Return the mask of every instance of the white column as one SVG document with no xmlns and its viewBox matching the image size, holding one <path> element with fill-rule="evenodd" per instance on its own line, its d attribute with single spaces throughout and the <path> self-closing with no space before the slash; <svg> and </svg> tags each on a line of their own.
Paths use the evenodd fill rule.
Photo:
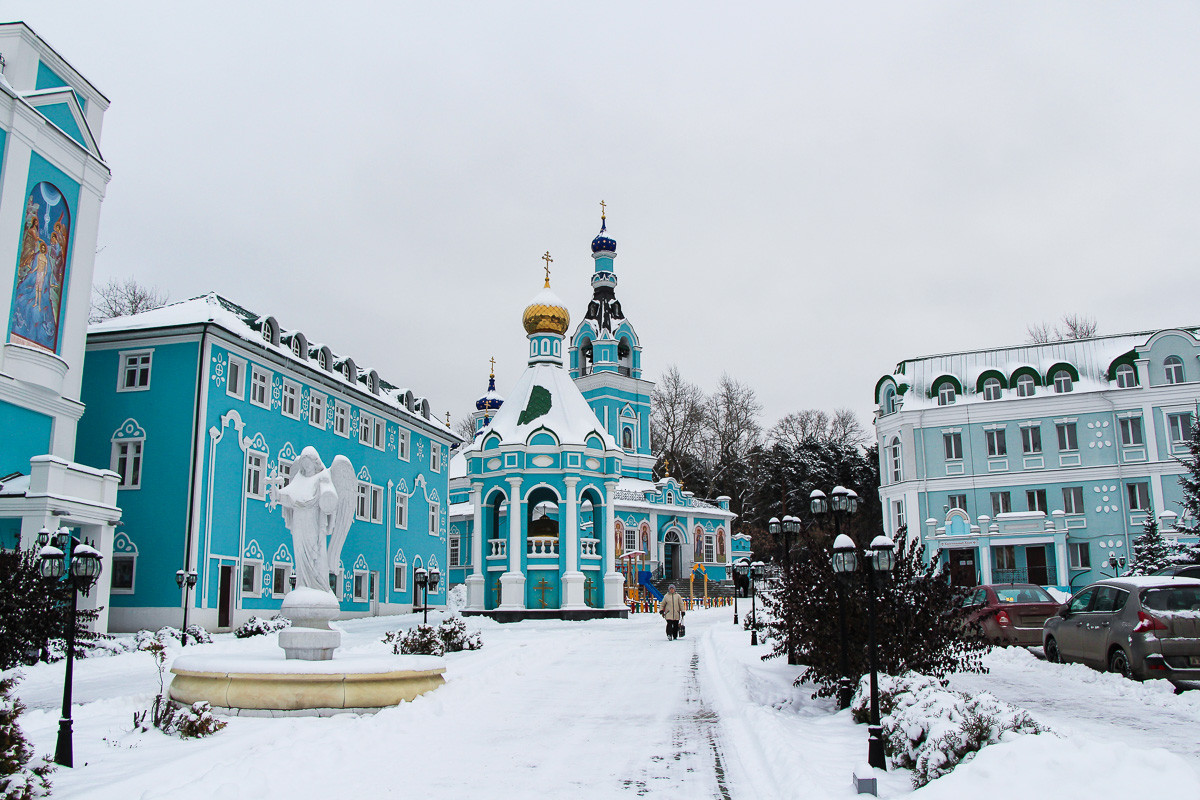
<svg viewBox="0 0 1200 800">
<path fill-rule="evenodd" d="M 501 599 L 500 610 L 517 609 L 525 609 L 525 585 L 526 579 L 522 571 L 523 544 L 522 539 L 522 524 L 524 516 L 524 504 L 521 499 L 520 492 L 522 481 L 521 477 L 509 477 L 510 490 L 509 507 L 509 537 L 508 544 L 509 570 L 501 576 Z"/>
<path fill-rule="evenodd" d="M 661 553 L 662 548 L 658 540 L 658 515 L 656 511 L 651 511 L 649 517 L 650 530 L 649 545 L 649 552 L 648 556 L 649 560 L 661 563 L 662 560 Z"/>
<path fill-rule="evenodd" d="M 1062 535 L 1056 536 L 1056 540 L 1054 544 L 1056 555 L 1056 579 L 1058 587 L 1069 587 L 1069 564 L 1065 531 Z"/>
<path fill-rule="evenodd" d="M 483 610 L 485 606 L 485 580 L 482 573 L 483 555 L 482 543 L 484 532 L 483 527 L 482 484 L 472 484 L 472 500 L 474 511 L 472 526 L 471 541 L 472 574 L 466 579 L 468 599 L 468 608 L 472 610 Z"/>
<path fill-rule="evenodd" d="M 605 599 L 604 607 L 608 609 L 619 609 L 625 607 L 624 598 L 624 577 L 615 570 L 615 542 L 614 538 L 615 522 L 615 498 L 617 486 L 617 481 L 605 481 L 605 523 L 604 532 L 605 574 L 603 578 Z"/>
<path fill-rule="evenodd" d="M 565 550 L 565 570 L 561 577 L 562 590 L 561 609 L 586 608 L 584 592 L 585 577 L 578 569 L 578 560 L 579 538 L 577 492 L 578 477 L 563 477 L 566 488 L 564 507 L 564 534 L 560 541 Z"/>
</svg>

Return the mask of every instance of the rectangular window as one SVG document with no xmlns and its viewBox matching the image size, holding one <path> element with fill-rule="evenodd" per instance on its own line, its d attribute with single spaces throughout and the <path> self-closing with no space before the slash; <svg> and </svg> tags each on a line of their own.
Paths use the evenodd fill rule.
<svg viewBox="0 0 1200 800">
<path fill-rule="evenodd" d="M 372 423 L 372 446 L 379 450 L 384 450 L 386 445 L 386 424 L 385 420 L 378 418 L 373 418 Z"/>
<path fill-rule="evenodd" d="M 356 601 L 361 601 L 366 600 L 366 574 L 362 572 L 355 572 L 353 578 L 353 596 Z"/>
<path fill-rule="evenodd" d="M 948 496 L 948 500 L 947 504 L 949 509 L 960 509 L 966 511 L 967 509 L 967 495 L 963 494 L 953 494 Z"/>
<path fill-rule="evenodd" d="M 1062 490 L 1063 496 L 1064 512 L 1067 514 L 1084 514 L 1084 499 L 1082 487 L 1064 487 Z"/>
<path fill-rule="evenodd" d="M 122 372 L 117 391 L 142 391 L 150 388 L 150 382 L 152 351 L 141 351 L 130 353 L 121 353 Z"/>
<path fill-rule="evenodd" d="M 409 451 L 410 433 L 407 429 L 401 428 L 399 432 L 397 450 L 398 454 L 398 458 L 405 461 L 409 461 Z"/>
<path fill-rule="evenodd" d="M 436 536 L 439 532 L 439 527 L 440 509 L 438 503 L 431 503 L 429 509 L 429 534 Z"/>
<path fill-rule="evenodd" d="M 393 589 L 397 592 L 402 592 L 406 591 L 406 586 L 407 566 L 404 564 L 394 565 L 394 576 Z"/>
<path fill-rule="evenodd" d="M 277 473 L 279 478 L 282 478 L 282 486 L 287 486 L 291 481 L 293 462 L 281 458 L 278 465 Z"/>
<path fill-rule="evenodd" d="M 1090 569 L 1090 548 L 1088 543 L 1084 542 L 1073 542 L 1068 544 L 1070 569 Z"/>
<path fill-rule="evenodd" d="M 286 566 L 275 565 L 272 571 L 272 592 L 274 597 L 283 597 L 287 592 L 289 588 L 290 578 L 290 569 Z"/>
<path fill-rule="evenodd" d="M 334 431 L 338 436 L 348 437 L 348 407 L 342 403 L 338 403 L 335 408 L 334 413 Z"/>
<path fill-rule="evenodd" d="M 396 497 L 395 516 L 394 520 L 396 528 L 407 529 L 407 520 L 408 496 L 401 491 L 397 489 Z"/>
<path fill-rule="evenodd" d="M 230 356 L 228 366 L 226 389 L 227 395 L 233 396 L 240 400 L 243 398 L 244 379 L 246 364 L 244 360 Z"/>
<path fill-rule="evenodd" d="M 995 569 L 998 571 L 1005 570 L 1010 571 L 1016 569 L 1015 546 L 1011 545 L 1003 546 L 992 546 L 995 564 Z"/>
<path fill-rule="evenodd" d="M 370 485 L 365 483 L 360 482 L 357 486 L 356 513 L 356 519 L 364 521 L 370 521 L 369 509 L 370 497 Z"/>
<path fill-rule="evenodd" d="M 1076 423 L 1059 423 L 1056 425 L 1058 441 L 1058 446 L 1060 451 L 1073 451 L 1078 449 L 1076 430 Z"/>
<path fill-rule="evenodd" d="M 252 369 L 250 397 L 250 402 L 254 405 L 264 408 L 270 408 L 270 387 L 272 380 L 272 374 L 255 366 Z"/>
<path fill-rule="evenodd" d="M 1128 498 L 1130 511 L 1149 511 L 1149 500 L 1148 483 L 1142 482 L 1140 483 L 1131 483 L 1127 485 Z"/>
<path fill-rule="evenodd" d="M 1004 429 L 998 430 L 989 430 L 985 432 L 988 456 L 991 457 L 997 457 L 1006 456 L 1006 438 Z"/>
<path fill-rule="evenodd" d="M 1119 419 L 1121 442 L 1123 446 L 1134 446 L 1143 444 L 1143 440 L 1142 421 L 1140 417 L 1131 417 Z"/>
<path fill-rule="evenodd" d="M 441 464 L 441 448 L 440 444 L 431 442 L 430 459 L 430 468 L 432 472 L 440 472 Z"/>
<path fill-rule="evenodd" d="M 263 499 L 265 487 L 264 482 L 265 455 L 250 450 L 247 454 L 246 471 L 246 483 L 245 488 L 247 496 Z"/>
<path fill-rule="evenodd" d="M 1167 414 L 1169 434 L 1169 438 L 1172 445 L 1176 445 L 1186 443 L 1190 437 L 1192 425 L 1192 413 Z"/>
<path fill-rule="evenodd" d="M 707 563 L 711 563 L 715 561 L 715 550 L 714 543 L 715 537 L 711 534 L 705 536 L 704 549 L 704 561 Z"/>
<path fill-rule="evenodd" d="M 1027 507 L 1028 511 L 1039 511 L 1047 514 L 1047 492 L 1043 489 L 1026 491 L 1027 499 Z"/>
<path fill-rule="evenodd" d="M 110 591 L 114 593 L 132 593 L 134 589 L 134 582 L 136 557 L 129 555 L 113 555 L 111 562 L 111 578 Z"/>
<path fill-rule="evenodd" d="M 371 521 L 377 523 L 382 522 L 383 502 L 384 502 L 383 493 L 384 491 L 382 487 L 372 486 L 370 490 L 370 501 Z"/>
<path fill-rule="evenodd" d="M 260 565 L 255 562 L 244 562 L 242 569 L 242 595 L 257 596 L 259 593 L 259 573 Z"/>
<path fill-rule="evenodd" d="M 111 469 L 119 474 L 120 480 L 119 487 L 125 489 L 140 489 L 140 479 L 142 471 L 143 441 L 139 440 L 114 442 Z"/>
<path fill-rule="evenodd" d="M 956 432 L 943 434 L 945 456 L 945 460 L 960 460 L 963 458 L 962 439 L 961 433 Z"/>
<path fill-rule="evenodd" d="M 325 426 L 325 399 L 324 395 L 314 392 L 310 392 L 309 405 L 309 422 L 312 426 L 323 429 Z"/>
<path fill-rule="evenodd" d="M 906 519 L 904 501 L 902 500 L 893 501 L 893 516 L 895 527 L 897 531 L 906 526 Z"/>
<path fill-rule="evenodd" d="M 1042 453 L 1042 447 L 1040 426 L 1029 426 L 1021 428 L 1023 454 L 1028 455 Z"/>
<path fill-rule="evenodd" d="M 361 444 L 371 446 L 372 440 L 372 436 L 373 420 L 370 414 L 360 413 L 359 434 L 359 440 Z"/>
<path fill-rule="evenodd" d="M 1011 513 L 1011 501 L 1009 492 L 991 492 L 991 497 L 992 513 L 993 517 L 1003 513 Z"/>
<path fill-rule="evenodd" d="M 342 595 L 338 588 L 339 578 L 339 574 L 330 572 L 329 575 L 329 581 L 330 591 L 340 598 Z"/>
<path fill-rule="evenodd" d="M 294 419 L 298 419 L 300 415 L 299 410 L 299 385 L 285 379 L 282 384 L 282 392 L 281 411 L 283 415 Z"/>
<path fill-rule="evenodd" d="M 461 560 L 460 556 L 461 552 L 460 541 L 460 537 L 451 537 L 449 541 L 449 565 L 452 567 L 461 566 Z"/>
</svg>

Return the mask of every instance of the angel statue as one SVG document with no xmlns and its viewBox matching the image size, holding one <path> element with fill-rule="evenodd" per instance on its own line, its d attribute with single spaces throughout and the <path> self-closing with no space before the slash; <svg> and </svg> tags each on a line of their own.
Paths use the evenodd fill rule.
<svg viewBox="0 0 1200 800">
<path fill-rule="evenodd" d="M 305 588 L 330 593 L 329 575 L 335 572 L 341 556 L 341 550 L 353 520 L 357 477 L 349 459 L 339 454 L 328 469 L 324 466 L 315 448 L 307 445 L 295 461 L 292 476 L 287 483 L 282 476 L 272 476 L 267 482 L 269 510 L 282 505 L 285 524 L 292 533 L 297 588 Z"/>
</svg>

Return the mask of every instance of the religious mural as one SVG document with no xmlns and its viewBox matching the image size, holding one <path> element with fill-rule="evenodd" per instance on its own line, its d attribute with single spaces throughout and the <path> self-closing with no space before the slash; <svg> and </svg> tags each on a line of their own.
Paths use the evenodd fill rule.
<svg viewBox="0 0 1200 800">
<path fill-rule="evenodd" d="M 718 529 L 717 540 L 717 563 L 726 563 L 726 556 L 725 533 L 723 529 Z"/>
<path fill-rule="evenodd" d="M 641 550 L 645 553 L 649 554 L 650 551 L 649 546 L 649 537 L 650 529 L 648 523 L 642 523 L 640 531 Z"/>
<path fill-rule="evenodd" d="M 623 525 L 620 521 L 616 521 L 614 525 L 614 553 L 616 558 L 621 558 L 624 552 L 623 531 Z"/>
<path fill-rule="evenodd" d="M 704 543 L 705 537 L 703 528 L 697 526 L 694 532 L 694 563 L 704 563 Z"/>
<path fill-rule="evenodd" d="M 18 261 L 10 328 L 12 340 L 37 346 L 53 352 L 57 350 L 63 291 L 70 237 L 71 213 L 64 195 L 51 183 L 43 181 L 34 186 L 27 199 Z"/>
</svg>

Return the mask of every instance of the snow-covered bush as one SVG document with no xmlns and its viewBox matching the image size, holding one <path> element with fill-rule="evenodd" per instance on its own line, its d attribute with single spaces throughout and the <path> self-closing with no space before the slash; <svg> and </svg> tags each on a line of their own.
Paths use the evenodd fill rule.
<svg viewBox="0 0 1200 800">
<path fill-rule="evenodd" d="M 13 691 L 17 681 L 15 677 L 0 678 L 0 800 L 27 800 L 50 796 L 49 774 L 55 769 L 52 764 L 44 761 L 33 766 L 28 765 L 34 754 L 17 721 L 25 708 Z"/>
<path fill-rule="evenodd" d="M 959 764 L 971 760 L 983 747 L 1020 735 L 1050 732 L 1047 728 L 1036 721 L 1024 710 L 1003 702 L 986 692 L 974 696 L 944 688 L 937 679 L 911 673 L 901 677 L 879 675 L 879 705 L 885 750 L 895 766 L 913 769 L 912 785 L 918 788 L 950 772 Z M 858 723 L 868 722 L 870 713 L 869 676 L 864 676 L 852 703 L 852 714 Z"/>
<path fill-rule="evenodd" d="M 453 612 L 459 611 L 467 606 L 468 604 L 465 584 L 460 584 L 449 590 L 447 597 L 447 602 L 446 606 L 448 611 Z"/>
<path fill-rule="evenodd" d="M 290 620 L 278 614 L 266 620 L 253 615 L 246 623 L 234 630 L 235 638 L 247 638 L 255 636 L 269 634 L 290 627 Z"/>
<path fill-rule="evenodd" d="M 393 644 L 393 654 L 409 654 L 442 656 L 445 651 L 445 646 L 438 628 L 425 624 L 419 624 L 405 631 L 393 631 L 386 634 L 383 641 L 387 644 Z"/>
<path fill-rule="evenodd" d="M 438 631 L 443 643 L 445 652 L 457 652 L 465 650 L 476 650 L 482 647 L 481 633 L 477 631 L 468 631 L 465 621 L 460 616 L 454 616 L 444 620 L 439 626 Z"/>
<path fill-rule="evenodd" d="M 165 733 L 185 738 L 199 738 L 212 735 L 224 728 L 227 723 L 214 715 L 208 702 L 200 701 L 188 706 L 182 706 L 170 702 L 162 729 Z"/>
</svg>

